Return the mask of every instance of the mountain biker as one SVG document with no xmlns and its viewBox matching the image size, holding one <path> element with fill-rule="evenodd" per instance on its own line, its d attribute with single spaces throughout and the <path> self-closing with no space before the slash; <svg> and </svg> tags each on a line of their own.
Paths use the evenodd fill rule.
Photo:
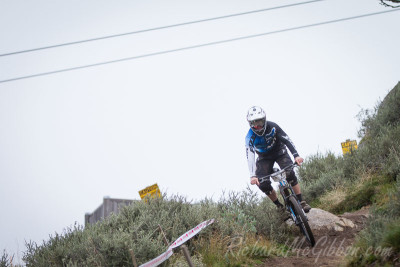
<svg viewBox="0 0 400 267">
<path fill-rule="evenodd" d="M 252 185 L 256 184 L 262 192 L 268 196 L 279 209 L 283 209 L 283 206 L 280 202 L 274 189 L 273 188 L 269 179 L 259 184 L 258 178 L 269 175 L 273 172 L 273 168 L 275 161 L 282 169 L 293 163 L 287 151 L 286 146 L 293 156 L 295 161 L 298 165 L 302 165 L 303 159 L 299 155 L 293 143 L 289 137 L 276 123 L 266 120 L 266 115 L 263 109 L 257 106 L 253 106 L 248 110 L 247 117 L 250 127 L 247 135 L 245 139 L 246 143 L 246 152 L 250 174 L 250 182 Z M 308 213 L 311 208 L 302 198 L 300 186 L 294 171 L 292 169 L 286 179 L 291 185 L 304 211 Z M 256 161 L 256 153 L 258 157 Z"/>
</svg>

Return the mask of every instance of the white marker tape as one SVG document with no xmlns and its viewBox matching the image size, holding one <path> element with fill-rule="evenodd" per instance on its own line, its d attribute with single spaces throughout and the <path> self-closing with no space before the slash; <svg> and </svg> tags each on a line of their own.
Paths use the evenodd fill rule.
<svg viewBox="0 0 400 267">
<path fill-rule="evenodd" d="M 188 231 L 180 237 L 173 243 L 168 247 L 167 251 L 160 255 L 156 258 L 146 263 L 139 266 L 140 267 L 152 267 L 157 266 L 162 263 L 170 257 L 173 253 L 172 249 L 177 247 L 181 245 L 190 239 L 198 233 L 203 229 L 214 222 L 214 219 L 210 219 L 212 220 L 205 221 L 201 223 L 192 229 Z"/>
<path fill-rule="evenodd" d="M 172 248 L 168 248 L 168 250 L 162 254 L 160 255 L 156 258 L 146 263 L 139 266 L 140 267 L 152 267 L 160 265 L 162 263 L 168 259 L 173 253 Z"/>
<path fill-rule="evenodd" d="M 170 247 L 171 248 L 175 248 L 181 245 L 190 239 L 210 224 L 214 222 L 214 219 L 210 219 L 212 220 L 205 221 L 201 223 L 192 229 L 188 231 L 177 239 Z"/>
</svg>

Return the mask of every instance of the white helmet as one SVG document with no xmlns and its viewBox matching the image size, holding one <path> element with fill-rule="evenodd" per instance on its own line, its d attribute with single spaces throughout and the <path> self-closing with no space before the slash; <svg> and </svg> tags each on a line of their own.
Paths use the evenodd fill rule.
<svg viewBox="0 0 400 267">
<path fill-rule="evenodd" d="M 267 124 L 266 118 L 266 114 L 262 108 L 257 106 L 252 106 L 248 111 L 247 116 L 247 120 L 253 132 L 260 136 L 262 136 L 265 132 Z"/>
</svg>

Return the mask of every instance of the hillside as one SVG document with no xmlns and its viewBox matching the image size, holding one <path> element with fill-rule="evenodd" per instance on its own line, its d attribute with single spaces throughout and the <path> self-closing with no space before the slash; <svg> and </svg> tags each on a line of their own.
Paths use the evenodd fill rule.
<svg viewBox="0 0 400 267">
<path fill-rule="evenodd" d="M 336 265 L 340 263 L 356 266 L 373 264 L 378 265 L 399 265 L 400 247 L 400 82 L 388 94 L 373 110 L 362 110 L 359 115 L 362 126 L 359 132 L 361 140 L 358 150 L 344 156 L 338 156 L 329 152 L 324 155 L 317 154 L 307 159 L 298 172 L 302 185 L 304 197 L 311 202 L 315 212 L 320 209 L 330 212 L 350 221 L 340 229 L 315 230 L 316 238 L 327 242 L 317 244 L 315 251 L 322 251 L 317 258 L 316 253 L 309 257 L 310 249 L 303 244 L 293 247 L 289 244 L 298 244 L 299 230 L 283 223 L 273 204 L 267 198 L 261 198 L 249 188 L 241 192 L 229 192 L 216 202 L 206 198 L 199 203 L 193 203 L 181 196 L 164 196 L 159 199 L 150 199 L 146 202 L 136 202 L 122 209 L 120 214 L 111 216 L 103 221 L 85 228 L 77 224 L 63 233 L 52 236 L 41 245 L 28 241 L 23 259 L 27 266 L 133 266 L 132 251 L 138 263 L 142 264 L 158 256 L 166 250 L 164 234 L 158 229 L 162 228 L 168 242 L 175 240 L 187 231 L 202 222 L 214 218 L 215 222 L 204 229 L 186 243 L 196 266 L 242 266 L 293 265 L 297 264 L 312 265 Z M 178 249 L 174 249 L 174 254 L 161 266 L 186 266 L 184 258 Z M 328 252 L 332 249 L 337 252 L 343 239 L 342 247 L 351 248 L 351 253 L 345 253 L 331 257 Z M 0 267 L 11 266 L 8 255 L 5 251 L 0 261 Z M 315 221 L 317 217 L 310 216 L 310 220 Z"/>
<path fill-rule="evenodd" d="M 304 167 L 299 170 L 305 186 L 304 195 L 312 201 L 313 206 L 322 208 L 337 214 L 354 211 L 366 206 L 371 206 L 370 211 L 371 215 L 364 230 L 357 237 L 354 246 L 359 252 L 348 259 L 348 263 L 355 266 L 373 264 L 399 264 L 400 240 L 400 84 L 399 82 L 373 110 L 362 110 L 359 115 L 362 126 L 359 132 L 360 142 L 358 150 L 343 157 L 338 157 L 329 152 L 325 155 L 318 154 L 308 159 Z M 390 255 L 383 256 L 381 251 L 391 249 Z"/>
</svg>

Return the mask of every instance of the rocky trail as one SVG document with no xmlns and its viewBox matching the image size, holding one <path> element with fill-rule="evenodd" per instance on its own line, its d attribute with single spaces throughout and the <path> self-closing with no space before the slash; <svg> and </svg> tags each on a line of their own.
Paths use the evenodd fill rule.
<svg viewBox="0 0 400 267">
<path fill-rule="evenodd" d="M 343 215 L 337 216 L 320 209 L 314 208 L 308 214 L 310 225 L 313 231 L 316 243 L 312 249 L 299 234 L 299 238 L 290 244 L 285 244 L 290 248 L 289 252 L 281 257 L 277 257 L 271 258 L 264 262 L 262 266 L 339 266 L 345 264 L 345 255 L 356 252 L 351 246 L 355 240 L 355 236 L 364 228 L 369 212 L 369 208 L 364 208 L 355 212 L 349 213 L 344 213 Z"/>
</svg>

